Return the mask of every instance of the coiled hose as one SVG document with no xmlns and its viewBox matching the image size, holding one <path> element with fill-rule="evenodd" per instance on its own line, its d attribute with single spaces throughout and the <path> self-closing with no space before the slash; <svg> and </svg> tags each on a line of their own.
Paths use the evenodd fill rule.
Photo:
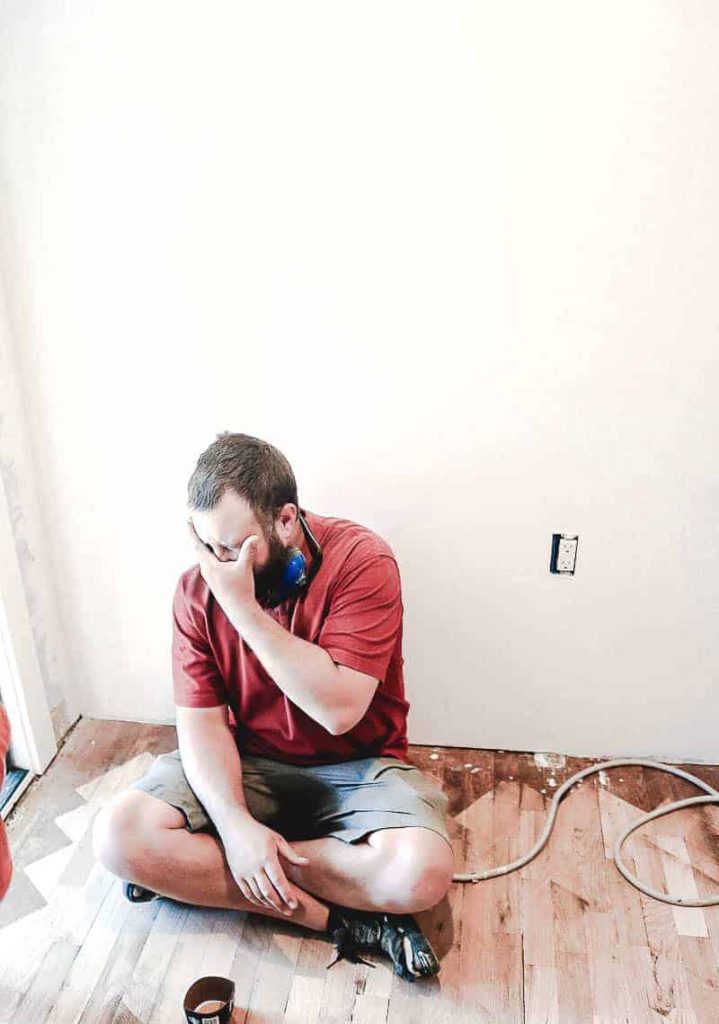
<svg viewBox="0 0 719 1024">
<path fill-rule="evenodd" d="M 613 851 L 613 859 L 618 870 L 634 887 L 646 895 L 669 904 L 690 907 L 703 907 L 719 905 L 719 895 L 705 900 L 676 898 L 643 885 L 628 869 L 621 858 L 622 846 L 630 834 L 650 821 L 685 807 L 707 804 L 719 804 L 719 792 L 710 785 L 697 777 L 676 767 L 640 758 L 610 760 L 586 768 L 567 779 L 556 792 L 552 800 L 544 829 L 534 847 L 525 855 L 511 863 L 480 872 L 458 873 L 453 876 L 453 881 L 474 883 L 507 874 L 525 865 L 538 855 L 549 839 L 560 802 L 571 787 L 583 778 L 600 771 L 622 766 L 637 765 L 653 768 L 672 774 L 694 784 L 709 795 L 679 800 L 643 815 L 630 824 L 616 839 Z"/>
</svg>

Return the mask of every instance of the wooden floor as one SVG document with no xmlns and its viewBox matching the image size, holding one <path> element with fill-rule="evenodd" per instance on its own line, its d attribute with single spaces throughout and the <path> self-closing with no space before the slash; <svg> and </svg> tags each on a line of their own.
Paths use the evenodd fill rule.
<svg viewBox="0 0 719 1024">
<path fill-rule="evenodd" d="M 383 955 L 367 954 L 375 969 L 342 961 L 327 972 L 335 950 L 328 938 L 295 924 L 250 913 L 191 907 L 166 899 L 133 906 L 123 898 L 120 881 L 92 858 L 91 823 L 101 805 L 145 771 L 156 753 L 177 747 L 173 727 L 80 720 L 46 774 L 31 785 L 7 821 L 16 873 L 0 911 L 0 1021 L 15 1024 L 154 1024 L 183 1022 L 181 999 L 190 982 L 205 973 L 232 976 L 237 986 L 233 1024 L 280 1022 L 511 1024 L 558 1022 L 562 1024 L 712 1024 L 719 1021 L 719 908 L 677 908 L 643 896 L 619 875 L 610 856 L 613 839 L 624 823 L 663 803 L 699 794 L 693 786 L 651 769 L 631 767 L 588 778 L 562 802 L 550 842 L 533 862 L 510 875 L 475 884 L 455 882 L 443 902 L 417 916 L 442 962 L 439 976 L 410 984 L 396 977 Z M 510 862 L 529 849 L 541 832 L 551 795 L 565 779 L 591 761 L 527 753 L 412 746 L 409 758 L 443 787 L 451 798 L 449 823 L 460 873 Z M 689 897 L 719 894 L 719 814 L 714 806 L 684 810 L 649 824 L 625 844 L 626 864 L 651 886 Z M 719 767 L 685 766 L 719 789 Z"/>
</svg>

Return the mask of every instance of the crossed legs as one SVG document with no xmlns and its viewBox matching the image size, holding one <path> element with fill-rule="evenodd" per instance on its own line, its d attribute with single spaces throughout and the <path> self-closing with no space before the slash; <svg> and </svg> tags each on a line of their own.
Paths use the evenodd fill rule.
<svg viewBox="0 0 719 1024">
<path fill-rule="evenodd" d="M 291 842 L 291 846 L 310 860 L 307 865 L 295 865 L 280 856 L 281 865 L 296 894 L 298 906 L 286 914 L 271 907 L 246 900 L 229 870 L 221 841 L 210 834 L 187 832 L 183 812 L 141 790 L 129 789 L 119 794 L 97 814 L 93 830 L 94 855 L 115 875 L 174 899 L 194 905 L 239 909 L 290 920 L 316 931 L 326 931 L 329 908 L 324 900 L 359 909 L 406 913 L 430 908 L 442 899 L 451 883 L 455 868 L 452 847 L 437 833 L 422 826 L 375 830 L 358 843 L 350 844 L 334 837 Z"/>
</svg>

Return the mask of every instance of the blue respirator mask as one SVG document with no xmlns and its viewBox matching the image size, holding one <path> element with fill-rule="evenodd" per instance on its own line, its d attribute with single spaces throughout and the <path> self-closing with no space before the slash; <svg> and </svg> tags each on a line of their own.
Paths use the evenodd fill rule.
<svg viewBox="0 0 719 1024">
<path fill-rule="evenodd" d="M 298 518 L 312 556 L 312 561 L 308 569 L 304 555 L 299 548 L 292 546 L 286 549 L 286 558 L 283 564 L 272 571 L 270 575 L 260 573 L 256 579 L 258 586 L 257 602 L 265 609 L 273 608 L 289 598 L 302 598 L 320 567 L 322 560 L 322 549 L 308 526 L 302 508 L 298 512 Z"/>
</svg>

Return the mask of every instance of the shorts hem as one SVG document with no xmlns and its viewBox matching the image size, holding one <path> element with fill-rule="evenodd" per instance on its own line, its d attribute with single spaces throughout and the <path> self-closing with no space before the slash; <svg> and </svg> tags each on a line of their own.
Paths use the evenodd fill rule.
<svg viewBox="0 0 719 1024">
<path fill-rule="evenodd" d="M 377 831 L 397 828 L 418 827 L 426 828 L 441 836 L 447 843 L 454 853 L 454 849 L 447 832 L 436 826 L 420 822 L 407 823 L 390 825 L 379 825 L 362 829 L 348 830 L 344 830 L 326 833 L 322 838 L 332 837 L 340 839 L 348 844 L 353 844 L 365 838 L 369 833 Z"/>
<path fill-rule="evenodd" d="M 185 820 L 185 828 L 192 833 L 197 832 L 210 827 L 212 823 L 205 815 L 198 815 L 194 810 L 190 811 L 184 806 L 169 799 L 160 792 L 155 791 L 153 787 L 140 784 L 143 780 L 139 780 L 130 787 L 145 792 L 166 804 L 176 809 L 182 813 Z"/>
</svg>

